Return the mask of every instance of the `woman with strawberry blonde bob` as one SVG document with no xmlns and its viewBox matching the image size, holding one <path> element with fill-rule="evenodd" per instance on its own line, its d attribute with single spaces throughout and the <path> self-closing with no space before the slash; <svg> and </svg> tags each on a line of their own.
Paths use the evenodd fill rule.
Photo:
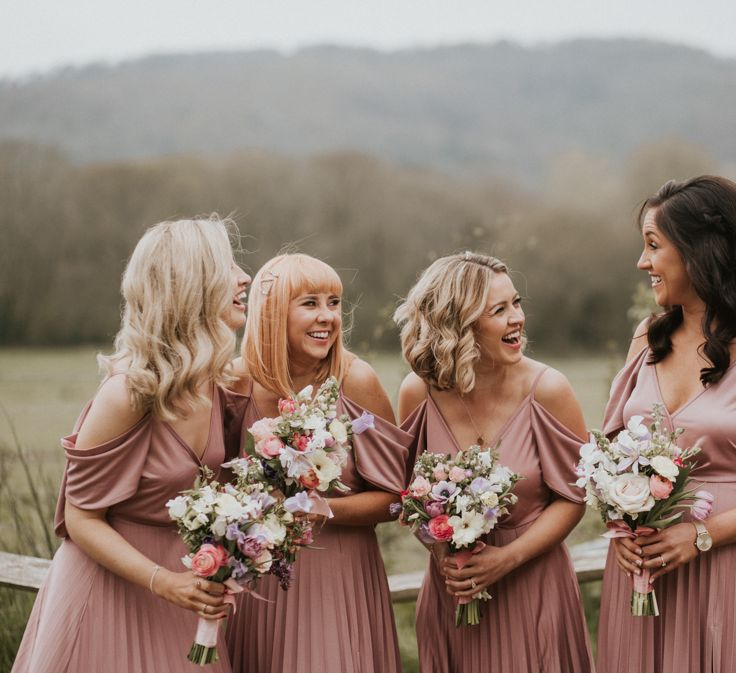
<svg viewBox="0 0 736 673">
<path fill-rule="evenodd" d="M 421 673 L 476 673 L 483 670 L 510 673 L 589 673 L 593 668 L 576 577 L 563 541 L 583 514 L 582 495 L 571 483 L 575 478 L 573 467 L 586 431 L 581 409 L 564 375 L 523 355 L 525 315 L 506 266 L 496 258 L 469 252 L 439 258 L 422 275 L 394 315 L 401 328 L 402 351 L 413 372 L 404 379 L 399 396 L 399 414 L 404 428 L 417 438 L 417 452 L 455 453 L 474 444 L 498 448 L 501 463 L 524 477 L 513 489 L 519 500 L 462 569 L 440 541 L 435 543 L 417 604 L 417 635 Z M 482 605 L 483 615 L 479 626 L 455 627 L 455 599 L 474 596 L 487 589 L 494 597 Z"/>
<path fill-rule="evenodd" d="M 278 399 L 291 396 L 310 384 L 316 387 L 332 375 L 342 384 L 338 412 L 357 419 L 366 410 L 375 414 L 375 428 L 353 437 L 353 449 L 339 479 L 351 489 L 348 493 L 328 494 L 327 500 L 334 516 L 326 520 L 315 536 L 314 547 L 299 552 L 291 588 L 284 593 L 273 575 L 263 578 L 257 589 L 265 601 L 249 595 L 239 599 L 238 609 L 228 625 L 228 648 L 235 673 L 398 673 L 400 669 L 398 646 L 386 576 L 374 530 L 375 523 L 390 519 L 389 508 L 405 484 L 410 436 L 396 428 L 390 403 L 372 367 L 344 349 L 342 327 L 342 284 L 336 272 L 324 262 L 303 254 L 279 255 L 265 264 L 255 277 L 241 358 L 234 365 L 239 379 L 234 389 L 249 399 L 244 427 L 250 427 L 262 417 L 278 416 Z"/>
</svg>

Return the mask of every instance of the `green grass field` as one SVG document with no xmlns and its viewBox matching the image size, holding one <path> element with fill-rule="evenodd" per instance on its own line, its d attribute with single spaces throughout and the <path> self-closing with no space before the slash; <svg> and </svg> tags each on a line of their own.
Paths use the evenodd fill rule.
<svg viewBox="0 0 736 673">
<path fill-rule="evenodd" d="M 56 494 L 63 465 L 63 454 L 58 438 L 69 433 L 84 403 L 93 395 L 100 380 L 95 359 L 97 349 L 86 347 L 74 349 L 0 349 L 0 412 L 0 492 L 0 549 L 42 555 L 47 546 L 42 541 L 23 537 L 20 532 L 38 539 L 43 535 L 39 519 L 48 516 Z M 622 362 L 605 357 L 540 358 L 567 375 L 580 399 L 588 425 L 596 427 L 600 424 L 611 378 Z M 408 532 L 394 524 L 382 524 L 379 528 L 379 536 L 388 574 L 416 571 L 425 567 L 426 552 Z M 31 596 L 10 590 L 0 590 L 0 599 L 6 607 L 0 620 L 0 630 L 6 634 L 0 639 L 0 671 L 8 669 L 32 601 Z M 16 452 L 16 444 L 11 426 L 17 435 L 17 443 L 22 447 L 33 478 L 42 486 L 46 514 L 30 513 L 21 532 L 14 523 L 10 503 L 29 503 L 29 485 Z M 397 354 L 365 354 L 365 358 L 376 368 L 385 387 L 394 401 L 401 381 L 408 369 Z M 417 671 L 417 665 L 413 626 L 413 603 L 396 606 L 397 625 L 400 635 L 405 672 Z M 589 540 L 601 531 L 597 518 L 589 512 L 569 538 L 570 544 Z M 584 588 L 589 618 L 594 618 L 597 586 L 591 585 Z"/>
</svg>

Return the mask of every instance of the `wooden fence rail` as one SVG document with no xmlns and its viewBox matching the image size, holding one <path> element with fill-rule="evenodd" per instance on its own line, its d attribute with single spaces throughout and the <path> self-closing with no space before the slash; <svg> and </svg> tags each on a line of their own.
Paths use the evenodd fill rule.
<svg viewBox="0 0 736 673">
<path fill-rule="evenodd" d="M 38 591 L 48 571 L 51 561 L 44 559 L 0 552 L 0 585 L 24 590 Z M 603 539 L 573 546 L 570 551 L 579 583 L 599 580 L 602 576 L 609 541 Z M 424 571 L 389 575 L 389 585 L 393 602 L 410 602 L 416 600 L 424 573 Z"/>
</svg>

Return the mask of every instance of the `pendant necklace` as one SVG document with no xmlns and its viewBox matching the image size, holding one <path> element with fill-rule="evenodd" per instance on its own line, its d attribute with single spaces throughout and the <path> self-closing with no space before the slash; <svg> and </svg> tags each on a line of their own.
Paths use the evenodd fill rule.
<svg viewBox="0 0 736 673">
<path fill-rule="evenodd" d="M 475 432 L 477 436 L 476 443 L 483 448 L 485 446 L 485 442 L 484 433 L 478 429 L 478 427 L 475 422 L 472 415 L 461 394 L 457 393 L 458 397 Z"/>
</svg>

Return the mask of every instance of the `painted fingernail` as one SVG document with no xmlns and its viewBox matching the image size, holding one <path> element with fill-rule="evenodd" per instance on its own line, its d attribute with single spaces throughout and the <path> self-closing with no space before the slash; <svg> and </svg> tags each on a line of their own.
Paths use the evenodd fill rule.
<svg viewBox="0 0 736 673">
<path fill-rule="evenodd" d="M 641 569 L 637 568 L 635 571 L 636 575 L 640 575 L 641 573 Z"/>
<path fill-rule="evenodd" d="M 641 559 L 636 559 L 636 564 L 641 567 L 643 562 Z"/>
</svg>

